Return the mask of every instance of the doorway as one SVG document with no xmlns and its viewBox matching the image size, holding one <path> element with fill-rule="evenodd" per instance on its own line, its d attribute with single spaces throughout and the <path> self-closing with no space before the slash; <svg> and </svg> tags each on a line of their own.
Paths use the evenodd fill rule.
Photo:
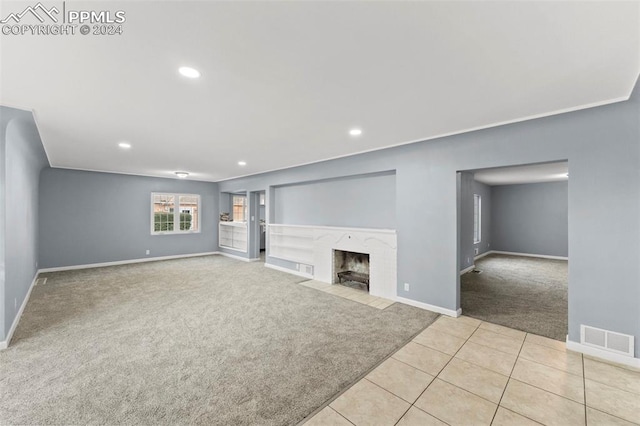
<svg viewBox="0 0 640 426">
<path fill-rule="evenodd" d="M 250 243 L 249 254 L 250 259 L 265 262 L 266 236 L 266 198 L 265 191 L 255 191 L 250 192 L 249 201 L 249 220 L 250 224 L 249 229 L 250 234 L 249 239 Z"/>
<path fill-rule="evenodd" d="M 558 162 L 524 165 L 458 172 L 458 223 L 459 303 L 464 315 L 562 341 L 566 339 L 568 316 L 568 197 L 569 173 L 567 160 Z"/>
</svg>

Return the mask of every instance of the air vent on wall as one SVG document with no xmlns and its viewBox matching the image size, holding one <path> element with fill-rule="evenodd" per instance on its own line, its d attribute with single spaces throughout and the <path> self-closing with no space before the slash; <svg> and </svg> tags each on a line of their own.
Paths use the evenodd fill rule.
<svg viewBox="0 0 640 426">
<path fill-rule="evenodd" d="M 581 343 L 590 346 L 630 357 L 634 357 L 634 336 L 624 334 L 583 325 L 581 325 Z"/>
<path fill-rule="evenodd" d="M 301 272 L 302 272 L 310 276 L 313 276 L 313 266 L 311 265 L 307 265 L 301 264 Z"/>
</svg>

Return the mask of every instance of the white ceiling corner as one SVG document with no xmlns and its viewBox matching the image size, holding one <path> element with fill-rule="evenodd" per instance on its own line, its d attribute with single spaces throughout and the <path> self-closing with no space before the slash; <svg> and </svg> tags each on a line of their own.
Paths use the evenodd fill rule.
<svg viewBox="0 0 640 426">
<path fill-rule="evenodd" d="M 213 181 L 327 159 L 553 113 L 627 99 L 640 70 L 640 10 L 638 2 L 185 2 L 176 1 L 152 2 L 73 1 L 73 8 L 93 10 L 125 10 L 127 19 L 121 36 L 1 36 L 0 103 L 34 110 L 52 166 L 168 177 L 178 170 L 188 170 L 191 179 Z M 187 81 L 176 70 L 185 64 L 201 71 L 201 79 Z M 18 12 L 31 2 L 2 2 L 2 15 Z M 363 128 L 363 135 L 354 139 L 347 133 L 353 127 Z M 125 139 L 134 146 L 128 151 L 119 150 L 117 144 Z"/>
</svg>

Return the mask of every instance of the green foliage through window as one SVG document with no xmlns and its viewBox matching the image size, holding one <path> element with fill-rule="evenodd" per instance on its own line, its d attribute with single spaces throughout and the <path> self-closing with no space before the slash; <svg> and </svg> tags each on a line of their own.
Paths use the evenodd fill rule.
<svg viewBox="0 0 640 426">
<path fill-rule="evenodd" d="M 174 214 L 170 213 L 156 212 L 154 215 L 154 232 L 173 231 L 174 229 Z M 192 215 L 188 213 L 180 213 L 180 230 L 190 230 L 191 228 Z"/>
</svg>

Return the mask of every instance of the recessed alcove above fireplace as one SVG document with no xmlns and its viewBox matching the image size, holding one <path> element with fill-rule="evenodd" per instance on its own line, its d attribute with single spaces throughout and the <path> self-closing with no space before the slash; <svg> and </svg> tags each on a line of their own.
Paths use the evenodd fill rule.
<svg viewBox="0 0 640 426">
<path fill-rule="evenodd" d="M 369 253 L 361 253 L 343 250 L 333 250 L 333 283 L 343 284 L 350 287 L 369 291 L 370 268 Z"/>
</svg>

